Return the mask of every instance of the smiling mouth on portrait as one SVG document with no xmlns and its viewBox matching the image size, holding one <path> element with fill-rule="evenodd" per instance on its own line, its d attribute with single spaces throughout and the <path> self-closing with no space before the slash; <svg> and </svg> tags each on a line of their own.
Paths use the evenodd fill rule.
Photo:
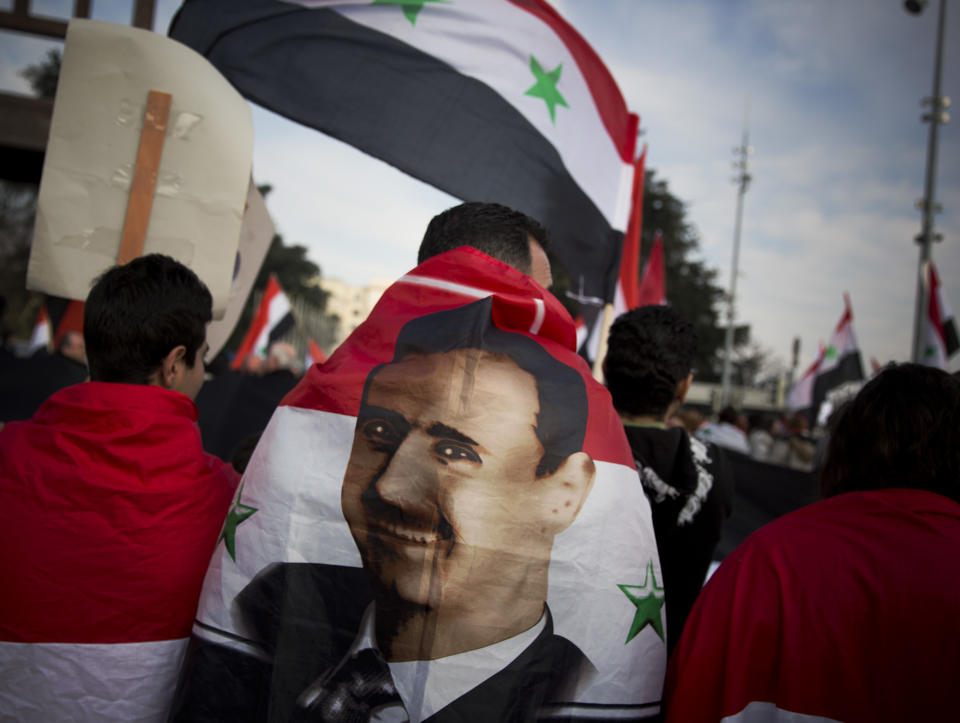
<svg viewBox="0 0 960 723">
<path fill-rule="evenodd" d="M 438 512 L 439 519 L 437 521 L 420 518 L 412 518 L 398 510 L 392 510 L 389 514 L 367 515 L 367 535 L 383 542 L 388 548 L 398 544 L 428 547 L 434 545 L 449 545 L 448 555 L 453 548 L 455 540 L 453 529 L 444 517 Z"/>
</svg>

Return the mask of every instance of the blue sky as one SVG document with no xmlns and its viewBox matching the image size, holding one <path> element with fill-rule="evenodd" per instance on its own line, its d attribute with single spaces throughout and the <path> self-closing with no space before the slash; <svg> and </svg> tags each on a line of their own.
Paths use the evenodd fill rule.
<svg viewBox="0 0 960 723">
<path fill-rule="evenodd" d="M 751 324 L 755 340 L 786 363 L 792 337 L 802 337 L 801 367 L 806 367 L 841 315 L 843 291 L 850 292 L 863 360 L 908 359 L 912 331 L 918 250 L 912 239 L 920 231 L 920 215 L 912 205 L 922 194 L 928 125 L 920 123 L 920 99 L 931 92 L 937 2 L 919 17 L 906 14 L 899 0 L 723 0 L 554 0 L 554 5 L 596 49 L 612 71 L 631 109 L 641 116 L 650 167 L 687 206 L 688 218 L 699 234 L 702 254 L 725 288 L 729 282 L 736 190 L 731 180 L 732 147 L 740 141 L 748 98 L 753 181 L 745 200 L 737 310 L 738 321 Z M 412 266 L 422 230 L 432 215 L 457 201 L 343 144 L 255 108 L 255 179 L 275 186 L 267 205 L 286 241 L 306 245 L 325 274 L 354 283 L 395 278 Z M 933 251 L 949 301 L 960 312 L 960 139 L 957 120 L 941 127 L 937 197 L 943 208 L 935 222 L 944 239 Z M 943 92 L 960 102 L 960 4 L 947 7 Z M 16 73 L 26 53 L 41 55 L 45 46 L 0 35 L 0 87 L 24 89 Z M 98 0 L 93 11 L 108 20 L 126 8 L 120 0 Z M 157 29 L 165 28 L 178 2 L 159 1 Z"/>
</svg>

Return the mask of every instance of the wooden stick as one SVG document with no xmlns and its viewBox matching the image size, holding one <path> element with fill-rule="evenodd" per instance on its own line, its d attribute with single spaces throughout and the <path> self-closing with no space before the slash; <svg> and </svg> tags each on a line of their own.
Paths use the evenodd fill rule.
<svg viewBox="0 0 960 723">
<path fill-rule="evenodd" d="M 118 265 L 123 265 L 140 256 L 143 251 L 165 137 L 172 97 L 169 93 L 151 90 L 148 95 L 138 153 L 130 191 L 119 252 L 117 258 Z"/>
</svg>

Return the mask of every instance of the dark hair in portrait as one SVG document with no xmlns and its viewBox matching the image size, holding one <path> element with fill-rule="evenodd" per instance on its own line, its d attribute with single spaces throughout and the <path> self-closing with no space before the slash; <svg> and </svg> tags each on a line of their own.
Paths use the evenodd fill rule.
<svg viewBox="0 0 960 723">
<path fill-rule="evenodd" d="M 901 364 L 888 367 L 867 383 L 854 399 L 847 403 L 839 413 L 835 422 L 821 475 L 821 492 L 825 497 L 856 490 L 888 488 L 914 488 L 937 492 L 960 502 L 960 380 L 938 369 L 915 364 Z"/>
<path fill-rule="evenodd" d="M 427 227 L 418 252 L 418 264 L 436 255 L 465 245 L 472 247 L 525 273 L 529 273 L 532 261 L 528 243 L 529 235 L 546 251 L 548 247 L 548 237 L 546 229 L 538 222 L 522 213 L 497 203 L 467 202 L 446 210 L 433 218 Z"/>
<path fill-rule="evenodd" d="M 606 384 L 617 410 L 625 414 L 663 416 L 675 398 L 678 383 L 690 375 L 698 341 L 693 325 L 678 312 L 669 306 L 650 305 L 636 308 L 619 316 L 610 329 L 607 354 L 604 365 Z"/>
<path fill-rule="evenodd" d="M 208 289 L 192 270 L 170 257 L 158 254 L 151 254 L 133 260 L 126 265 L 110 268 L 97 279 L 87 298 L 84 311 L 84 335 L 91 379 L 97 381 L 144 384 L 174 346 L 184 345 L 186 365 L 194 367 L 198 351 L 205 341 L 206 327 L 212 317 L 212 298 Z"/>
<path fill-rule="evenodd" d="M 554 358 L 535 340 L 520 333 L 505 331 L 495 326 L 491 318 L 492 301 L 490 297 L 460 307 L 419 317 L 407 323 L 401 330 L 396 342 L 393 364 L 413 355 L 439 354 L 461 349 L 475 349 L 509 358 L 521 369 L 530 373 L 536 381 L 539 404 L 536 434 L 545 452 L 537 471 L 538 477 L 552 472 L 569 456 L 582 450 L 588 415 L 588 406 L 585 383 L 579 372 Z M 366 400 L 368 390 L 377 373 L 384 365 L 380 365 L 372 371 L 366 380 L 363 395 Z"/>
</svg>

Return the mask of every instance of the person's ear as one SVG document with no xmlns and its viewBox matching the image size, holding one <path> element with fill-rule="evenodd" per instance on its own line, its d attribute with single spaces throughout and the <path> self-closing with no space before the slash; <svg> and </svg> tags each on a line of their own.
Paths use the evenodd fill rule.
<svg viewBox="0 0 960 723">
<path fill-rule="evenodd" d="M 693 379 L 693 374 L 689 373 L 682 381 L 678 382 L 675 397 L 676 404 L 683 404 L 691 386 Z"/>
<path fill-rule="evenodd" d="M 582 451 L 568 456 L 553 473 L 541 478 L 544 488 L 545 518 L 550 521 L 549 527 L 552 535 L 558 534 L 569 527 L 578 515 L 592 488 L 596 474 L 595 464 L 591 457 Z"/>
<path fill-rule="evenodd" d="M 178 345 L 169 351 L 167 355 L 162 359 L 160 370 L 160 385 L 167 389 L 177 389 L 178 385 L 186 370 L 186 361 L 185 363 L 186 350 L 184 345 Z"/>
</svg>

